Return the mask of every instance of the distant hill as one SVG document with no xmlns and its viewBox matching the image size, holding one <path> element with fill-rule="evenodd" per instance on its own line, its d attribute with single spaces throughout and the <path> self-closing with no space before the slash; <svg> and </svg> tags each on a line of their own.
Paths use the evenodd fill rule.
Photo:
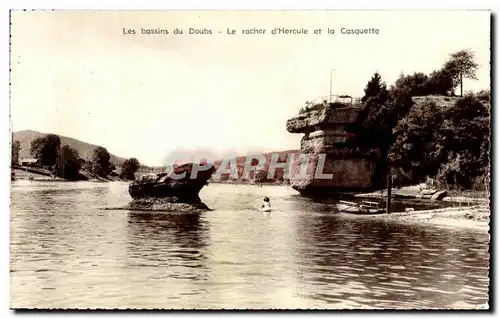
<svg viewBox="0 0 500 319">
<path fill-rule="evenodd" d="M 278 151 L 260 154 L 265 156 L 266 162 L 262 172 L 266 172 L 269 170 L 269 166 L 271 162 L 271 158 L 273 154 L 278 154 L 277 162 L 281 163 L 285 163 L 289 155 L 294 154 L 300 154 L 300 150 L 287 150 L 283 151 Z M 237 172 L 238 172 L 239 180 L 241 180 L 243 176 L 244 168 L 246 164 L 247 156 L 240 156 L 236 158 Z M 281 168 L 277 168 L 275 171 L 274 180 L 278 180 L 283 179 L 284 170 Z M 229 174 L 221 174 L 221 180 L 226 181 L 232 179 Z M 214 166 L 216 169 L 219 168 L 222 163 L 222 160 L 218 160 L 214 162 Z M 252 176 L 254 173 L 249 174 Z"/>
<path fill-rule="evenodd" d="M 20 143 L 21 149 L 19 153 L 19 158 L 27 158 L 32 157 L 30 153 L 31 141 L 39 137 L 42 137 L 50 133 L 43 133 L 31 130 L 23 130 L 25 131 L 13 132 L 14 140 L 18 140 Z M 61 140 L 61 146 L 66 145 L 77 150 L 81 158 L 90 160 L 92 157 L 94 149 L 99 145 L 90 144 L 73 138 L 58 135 Z M 126 159 L 117 156 L 113 154 L 110 154 L 110 159 L 111 163 L 119 167 Z"/>
<path fill-rule="evenodd" d="M 273 154 L 277 154 L 278 156 L 278 161 L 281 162 L 286 161 L 286 160 L 290 154 L 297 154 L 301 152 L 298 150 L 285 150 L 283 151 L 277 151 L 260 154 L 260 155 L 264 155 L 266 159 L 266 166 L 270 165 L 271 158 Z M 236 163 L 238 167 L 244 167 L 246 163 L 247 155 L 244 155 L 236 157 Z M 216 160 L 214 163 L 215 167 L 217 167 L 221 164 L 222 160 Z"/>
<path fill-rule="evenodd" d="M 260 154 L 265 156 L 266 160 L 265 167 L 262 169 L 267 172 L 271 161 L 272 154 L 278 154 L 278 162 L 282 163 L 286 162 L 287 159 L 290 154 L 300 154 L 300 150 L 283 150 L 279 151 L 264 153 Z M 246 164 L 247 155 L 235 157 L 237 167 L 236 169 L 238 172 L 239 180 L 242 180 L 244 168 Z M 151 167 L 140 168 L 139 171 L 141 173 L 157 173 L 164 172 L 166 169 L 165 165 L 160 167 L 150 168 Z M 283 177 L 284 172 L 282 168 L 277 168 L 275 171 L 275 179 L 279 179 Z M 220 179 L 222 181 L 227 181 L 232 179 L 230 174 L 224 173 L 226 174 L 221 174 Z M 214 166 L 217 170 L 222 163 L 223 159 L 219 159 L 214 161 Z M 230 158 L 232 164 L 234 158 Z M 214 181 L 213 177 L 211 181 Z"/>
</svg>

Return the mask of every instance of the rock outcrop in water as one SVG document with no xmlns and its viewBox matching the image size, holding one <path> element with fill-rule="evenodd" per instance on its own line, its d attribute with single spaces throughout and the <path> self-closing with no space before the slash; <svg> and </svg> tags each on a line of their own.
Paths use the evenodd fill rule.
<svg viewBox="0 0 500 319">
<path fill-rule="evenodd" d="M 287 131 L 291 133 L 300 133 L 305 134 L 301 141 L 301 154 L 307 154 L 313 159 L 308 163 L 307 178 L 297 178 L 299 168 L 300 158 L 292 168 L 291 181 L 291 186 L 305 196 L 321 196 L 325 194 L 365 191 L 372 189 L 372 178 L 376 168 L 377 153 L 375 150 L 362 153 L 349 148 L 346 142 L 350 135 L 345 129 L 347 125 L 355 122 L 358 116 L 359 110 L 356 106 L 335 103 L 320 109 L 307 111 L 302 115 L 289 119 L 286 124 Z M 320 154 L 325 154 L 326 158 L 322 173 L 334 175 L 329 179 L 319 179 L 314 176 L 319 162 Z"/>
<path fill-rule="evenodd" d="M 199 193 L 215 170 L 213 167 L 207 170 L 198 171 L 196 176 L 192 176 L 193 164 L 189 163 L 175 168 L 173 173 L 178 175 L 185 174 L 184 177 L 177 179 L 167 172 L 163 173 L 143 176 L 136 181 L 132 181 L 129 185 L 129 193 L 133 200 L 126 208 L 132 210 L 157 211 L 195 212 L 210 209 L 200 200 Z"/>
</svg>

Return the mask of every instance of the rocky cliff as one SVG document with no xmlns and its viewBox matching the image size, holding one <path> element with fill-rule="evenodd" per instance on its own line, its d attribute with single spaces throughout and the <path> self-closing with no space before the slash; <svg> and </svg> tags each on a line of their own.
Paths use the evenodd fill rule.
<svg viewBox="0 0 500 319">
<path fill-rule="evenodd" d="M 292 167 L 291 182 L 292 187 L 303 195 L 308 196 L 320 196 L 326 193 L 340 193 L 362 191 L 372 189 L 372 179 L 375 169 L 377 153 L 373 151 L 363 153 L 349 148 L 346 142 L 350 135 L 345 129 L 347 125 L 356 121 L 360 108 L 349 105 L 341 105 L 337 103 L 318 110 L 311 110 L 299 116 L 289 119 L 286 124 L 287 132 L 304 134 L 301 143 L 301 153 L 310 157 L 305 178 L 299 174 L 300 165 L 304 161 L 298 158 Z M 318 178 L 317 171 L 322 153 L 325 157 L 324 167 L 320 173 L 334 175 L 330 178 Z"/>
</svg>

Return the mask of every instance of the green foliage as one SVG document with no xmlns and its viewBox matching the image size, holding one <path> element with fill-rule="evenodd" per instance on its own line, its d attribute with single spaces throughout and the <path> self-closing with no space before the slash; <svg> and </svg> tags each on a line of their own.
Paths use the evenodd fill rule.
<svg viewBox="0 0 500 319">
<path fill-rule="evenodd" d="M 491 95 L 489 91 L 482 91 L 476 94 L 469 94 L 457 101 L 451 108 L 431 102 L 415 104 L 411 97 L 431 95 L 453 95 L 453 91 L 464 77 L 474 79 L 477 66 L 473 59 L 473 54 L 466 50 L 451 54 L 450 60 L 445 63 L 442 68 L 427 75 L 420 72 L 409 75 L 401 74 L 388 91 L 378 72 L 374 74 L 365 88 L 365 94 L 362 99 L 363 107 L 356 122 L 345 128 L 354 135 L 348 140 L 348 146 L 352 149 L 362 150 L 377 149 L 379 156 L 376 160 L 377 167 L 372 182 L 375 187 L 381 187 L 390 166 L 398 177 L 398 184 L 421 182 L 427 176 L 437 177 L 442 185 L 466 188 L 477 187 L 474 185 L 485 185 L 489 171 L 490 127 L 489 107 L 491 102 Z"/>
<path fill-rule="evenodd" d="M 462 50 L 450 55 L 450 59 L 438 70 L 432 72 L 428 75 L 418 72 L 411 75 L 407 75 L 401 74 L 395 84 L 395 86 L 399 91 L 411 96 L 440 95 L 453 95 L 454 91 L 459 84 L 462 87 L 463 78 L 476 79 L 476 71 L 479 66 L 475 63 L 473 53 L 468 50 Z M 462 89 L 460 94 L 462 96 Z"/>
<path fill-rule="evenodd" d="M 11 148 L 11 166 L 15 165 L 19 165 L 19 152 L 21 148 L 20 143 L 20 142 L 16 140 L 17 141 L 13 141 Z"/>
<path fill-rule="evenodd" d="M 313 104 L 307 105 L 299 110 L 299 114 L 301 115 L 307 113 L 311 111 L 323 110 L 327 105 L 323 103 L 316 103 L 318 104 Z"/>
<path fill-rule="evenodd" d="M 299 110 L 299 115 L 302 115 L 312 111 L 320 111 L 325 109 L 328 108 L 345 107 L 347 105 L 344 103 L 336 101 L 334 102 L 329 102 L 325 100 L 321 102 L 323 103 L 309 104 Z"/>
<path fill-rule="evenodd" d="M 362 99 L 363 106 L 359 114 L 357 121 L 347 128 L 348 132 L 355 133 L 348 143 L 361 149 L 380 148 L 384 148 L 391 139 L 392 128 L 388 126 L 388 122 L 394 111 L 395 104 L 390 102 L 390 93 L 387 89 L 386 84 L 381 79 L 379 74 L 375 73 L 365 88 L 365 94 Z"/>
<path fill-rule="evenodd" d="M 79 175 L 79 171 L 81 167 L 81 160 L 79 156 L 78 151 L 72 148 L 65 144 L 60 150 L 55 168 L 56 176 L 70 180 L 74 180 L 78 179 Z"/>
<path fill-rule="evenodd" d="M 477 80 L 476 72 L 479 65 L 475 61 L 474 54 L 469 50 L 462 50 L 457 52 L 450 54 L 450 58 L 445 64 L 442 68 L 450 74 L 453 81 L 453 90 L 460 84 L 460 95 L 463 96 L 463 78 Z"/>
<path fill-rule="evenodd" d="M 397 137 L 391 148 L 389 156 L 393 165 L 402 169 L 411 175 L 410 182 L 420 182 L 427 176 L 436 176 L 442 185 L 446 187 L 455 186 L 468 189 L 473 188 L 476 181 L 489 174 L 490 124 L 489 104 L 484 101 L 485 96 L 483 92 L 477 95 L 467 95 L 456 102 L 451 108 L 439 107 L 434 102 L 429 102 L 417 105 L 395 126 L 394 133 Z"/>
<path fill-rule="evenodd" d="M 486 103 L 491 103 L 491 94 L 489 90 L 482 90 L 475 94 L 475 97 L 480 101 Z"/>
<path fill-rule="evenodd" d="M 82 169 L 88 172 L 92 172 L 92 161 L 85 160 L 81 160 L 84 161 L 81 164 Z"/>
<path fill-rule="evenodd" d="M 112 169 L 110 161 L 110 155 L 106 148 L 100 147 L 95 148 L 92 159 L 92 172 L 97 175 L 102 177 L 106 177 L 108 175 L 112 172 Z"/>
<path fill-rule="evenodd" d="M 489 154 L 491 133 L 490 128 L 490 120 L 489 103 L 485 103 L 482 95 L 468 94 L 458 101 L 455 106 L 445 112 L 445 117 L 448 119 L 444 125 L 448 132 L 448 137 L 446 147 L 448 151 L 454 155 L 454 160 L 460 168 L 460 172 L 453 178 L 445 171 L 440 173 L 441 180 L 449 184 L 457 179 L 456 185 L 466 188 L 472 188 L 475 177 L 489 174 L 490 157 Z"/>
<path fill-rule="evenodd" d="M 121 172 L 120 177 L 129 180 L 134 180 L 136 171 L 139 169 L 140 165 L 139 161 L 135 158 L 129 158 L 131 159 L 127 159 L 122 165 L 122 168 Z"/>
<path fill-rule="evenodd" d="M 415 73 L 412 75 L 407 75 L 401 74 L 399 78 L 395 81 L 395 88 L 402 94 L 406 94 L 410 96 L 420 96 L 429 94 L 428 90 L 428 86 L 429 78 L 426 74 L 422 73 Z"/>
<path fill-rule="evenodd" d="M 399 78 L 396 81 L 392 89 L 397 90 L 398 94 L 402 94 L 410 96 L 442 95 L 449 95 L 452 91 L 454 86 L 453 77 L 449 70 L 443 67 L 442 69 L 434 71 L 428 75 L 420 72 L 416 72 L 411 75 L 407 75 L 401 74 Z"/>
<path fill-rule="evenodd" d="M 364 95 L 362 99 L 362 103 L 363 103 L 369 107 L 370 104 L 383 105 L 387 101 L 388 97 L 388 93 L 386 85 L 382 80 L 380 75 L 377 71 L 368 83 L 364 90 Z"/>
<path fill-rule="evenodd" d="M 41 160 L 42 156 L 42 150 L 45 144 L 45 137 L 41 137 L 34 139 L 31 143 L 30 154 L 36 158 L 40 160 Z"/>
<path fill-rule="evenodd" d="M 365 94 L 362 99 L 364 107 L 360 117 L 363 130 L 361 145 L 370 148 L 383 147 L 387 139 L 391 133 L 385 122 L 389 112 L 389 107 L 388 103 L 389 95 L 386 85 L 381 79 L 379 74 L 375 73 L 372 78 L 368 83 L 365 89 Z"/>
<path fill-rule="evenodd" d="M 398 122 L 393 132 L 396 137 L 395 141 L 390 150 L 389 157 L 392 166 L 399 167 L 410 174 L 412 180 L 417 182 L 423 179 L 426 175 L 434 176 L 437 172 L 443 159 L 443 149 L 440 140 L 447 137 L 443 133 L 442 125 L 444 120 L 444 115 L 441 109 L 433 102 L 428 102 L 415 105 L 402 120 Z"/>
<path fill-rule="evenodd" d="M 59 136 L 52 134 L 47 135 L 36 139 L 31 142 L 31 147 L 30 151 L 31 155 L 40 160 L 41 165 L 46 166 L 52 166 L 56 164 L 57 159 L 61 144 Z"/>
<path fill-rule="evenodd" d="M 360 112 L 357 121 L 345 129 L 354 135 L 346 141 L 348 146 L 362 152 L 372 149 L 378 149 L 380 156 L 377 161 L 377 166 L 376 171 L 372 179 L 372 184 L 376 187 L 380 187 L 383 182 L 383 177 L 386 173 L 387 169 L 386 153 L 392 142 L 392 128 L 395 124 L 391 123 L 398 120 L 398 110 L 402 107 L 396 102 L 398 101 L 387 89 L 386 85 L 382 80 L 380 74 L 375 73 L 365 87 L 365 94 L 362 99 L 363 107 Z"/>
<path fill-rule="evenodd" d="M 451 73 L 446 69 L 442 68 L 442 69 L 432 72 L 428 77 L 426 84 L 426 95 L 448 95 L 453 94 L 453 90 L 454 86 L 453 79 Z"/>
<path fill-rule="evenodd" d="M 59 177 L 71 180 L 76 180 L 79 176 L 79 172 L 81 165 L 81 160 L 77 150 L 65 145 L 61 148 L 61 142 L 59 136 L 52 134 L 48 134 L 48 135 L 34 139 L 31 143 L 30 154 L 39 160 L 42 166 L 51 167 L 53 172 Z"/>
</svg>

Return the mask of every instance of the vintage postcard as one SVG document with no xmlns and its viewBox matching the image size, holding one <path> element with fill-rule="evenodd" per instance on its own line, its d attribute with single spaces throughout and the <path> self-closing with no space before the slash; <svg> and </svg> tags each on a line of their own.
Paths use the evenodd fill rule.
<svg viewBox="0 0 500 319">
<path fill-rule="evenodd" d="M 491 14 L 488 10 L 420 11 L 101 11 L 15 10 L 10 12 L 10 114 L 11 118 L 10 301 L 11 309 L 336 309 L 490 309 L 490 173 L 491 123 L 490 36 Z"/>
</svg>

